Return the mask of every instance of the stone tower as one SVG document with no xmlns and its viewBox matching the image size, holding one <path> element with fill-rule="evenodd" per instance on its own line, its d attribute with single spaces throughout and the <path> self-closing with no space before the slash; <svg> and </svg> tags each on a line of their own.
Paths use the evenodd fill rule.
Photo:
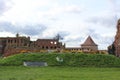
<svg viewBox="0 0 120 80">
<path fill-rule="evenodd" d="M 88 37 L 85 41 L 81 46 L 82 50 L 85 51 L 97 51 L 98 50 L 98 46 L 89 35 Z"/>
<path fill-rule="evenodd" d="M 115 37 L 115 39 L 113 43 L 109 48 L 110 48 L 111 48 L 113 53 L 117 56 L 120 57 L 120 18 L 117 23 L 117 27 L 116 25 L 117 29 L 117 31 Z M 109 49 L 109 50 L 110 50 L 111 49 Z"/>
</svg>

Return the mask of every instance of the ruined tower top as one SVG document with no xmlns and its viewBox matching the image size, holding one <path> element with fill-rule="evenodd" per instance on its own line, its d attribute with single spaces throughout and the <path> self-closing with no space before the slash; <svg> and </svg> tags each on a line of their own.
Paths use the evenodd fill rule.
<svg viewBox="0 0 120 80">
<path fill-rule="evenodd" d="M 120 27 L 120 18 L 117 23 L 117 29 L 119 29 Z"/>
<path fill-rule="evenodd" d="M 120 19 L 118 19 L 118 22 L 120 22 Z"/>
<path fill-rule="evenodd" d="M 18 34 L 17 32 L 16 37 L 19 37 L 19 33 Z"/>
</svg>

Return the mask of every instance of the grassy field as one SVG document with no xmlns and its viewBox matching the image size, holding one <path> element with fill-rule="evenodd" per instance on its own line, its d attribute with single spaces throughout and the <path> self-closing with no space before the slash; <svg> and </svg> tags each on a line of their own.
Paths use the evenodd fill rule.
<svg viewBox="0 0 120 80">
<path fill-rule="evenodd" d="M 31 67 L 15 66 L 0 66 L 0 80 L 120 80 L 120 68 L 95 68 L 91 67 L 87 68 L 86 66 L 86 68 L 80 67 Z"/>
</svg>

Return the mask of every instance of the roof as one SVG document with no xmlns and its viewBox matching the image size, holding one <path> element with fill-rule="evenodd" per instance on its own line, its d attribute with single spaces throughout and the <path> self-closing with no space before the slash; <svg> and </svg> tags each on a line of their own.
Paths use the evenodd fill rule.
<svg viewBox="0 0 120 80">
<path fill-rule="evenodd" d="M 93 40 L 90 35 L 89 37 L 88 35 L 88 37 L 85 41 L 81 46 L 97 46 L 97 45 Z"/>
</svg>

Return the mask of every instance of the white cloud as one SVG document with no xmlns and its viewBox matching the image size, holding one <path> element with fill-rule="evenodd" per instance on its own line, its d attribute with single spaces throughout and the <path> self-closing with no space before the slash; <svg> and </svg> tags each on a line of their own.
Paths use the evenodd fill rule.
<svg viewBox="0 0 120 80">
<path fill-rule="evenodd" d="M 83 9 L 84 8 L 76 5 L 61 5 L 56 1 L 52 2 L 52 0 L 50 1 L 51 0 L 43 0 L 45 1 L 41 0 L 13 0 L 14 5 L 13 5 L 12 9 L 4 14 L 4 16 L 2 16 L 0 20 L 9 21 L 13 22 L 14 23 L 25 23 L 38 22 L 36 23 L 41 22 L 41 23 L 49 19 L 50 18 L 56 18 L 56 17 L 65 13 L 80 13 Z"/>
<path fill-rule="evenodd" d="M 6 11 L 9 7 L 7 7 L 8 5 L 11 6 L 11 4 L 8 4 L 7 0 L 2 0 L 5 5 L 1 5 L 0 9 L 2 13 L 5 13 L 1 16 L 0 17 L 0 24 L 3 22 L 10 22 L 8 23 L 12 24 L 13 30 L 8 30 L 7 28 L 8 26 L 4 28 L 2 27 L 3 25 L 0 26 L 3 31 L 1 34 L 2 34 L 6 32 L 9 32 L 5 34 L 9 34 L 17 32 L 18 28 L 20 32 L 21 30 L 23 34 L 31 35 L 31 37 L 35 39 L 35 38 L 48 37 L 52 37 L 58 33 L 65 33 L 61 35 L 63 35 L 65 39 L 63 41 L 67 42 L 67 46 L 79 46 L 84 40 L 89 35 L 90 35 L 94 38 L 96 43 L 98 43 L 98 45 L 102 45 L 99 47 L 103 47 L 103 43 L 104 45 L 105 43 L 104 48 L 108 46 L 108 44 L 110 44 L 112 37 L 114 37 L 115 33 L 116 22 L 119 16 L 120 11 L 119 7 L 120 1 L 118 0 L 102 0 L 98 1 L 94 0 L 93 2 L 85 0 L 84 1 L 82 0 L 10 0 L 12 1 L 12 5 L 11 9 Z M 45 25 L 46 28 L 44 29 L 43 30 L 42 34 L 37 31 L 41 31 L 41 29 L 35 25 L 40 24 Z M 107 38 L 108 42 L 108 43 L 105 41 Z M 66 33 L 69 33 L 67 36 Z M 10 28 L 11 28 L 10 24 L 9 27 Z M 31 31 L 33 30 L 34 32 Z M 3 6 L 3 10 L 2 8 Z M 102 41 L 101 39 L 102 37 Z M 110 42 L 109 40 L 110 38 Z"/>
<path fill-rule="evenodd" d="M 14 34 L 19 32 L 20 33 L 28 35 L 33 36 L 37 35 L 42 34 L 43 31 L 46 30 L 46 26 L 41 24 L 33 24 L 23 25 L 25 26 L 21 25 L 15 25 L 9 22 L 0 22 L 0 31 L 3 32 L 9 32 Z"/>
<path fill-rule="evenodd" d="M 5 12 L 9 10 L 11 8 L 11 4 L 12 4 L 11 0 L 0 0 L 0 15 L 1 15 Z"/>
</svg>

